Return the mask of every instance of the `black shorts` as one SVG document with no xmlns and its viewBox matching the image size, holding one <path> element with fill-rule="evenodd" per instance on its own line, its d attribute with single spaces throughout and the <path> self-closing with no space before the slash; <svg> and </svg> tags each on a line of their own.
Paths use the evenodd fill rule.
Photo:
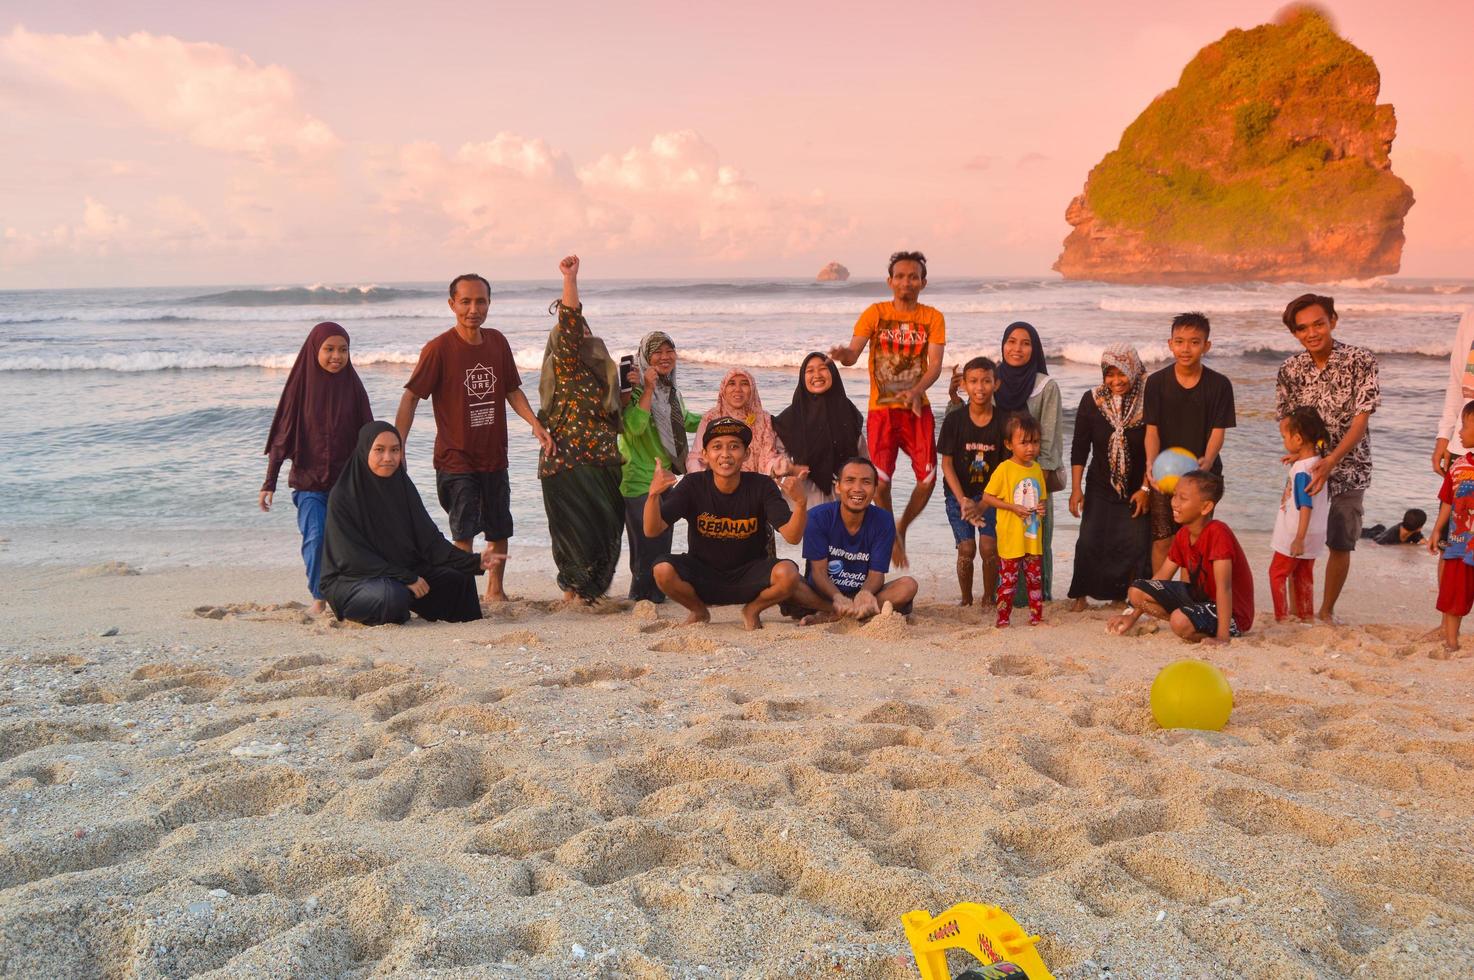
<svg viewBox="0 0 1474 980">
<path fill-rule="evenodd" d="M 671 564 L 679 577 L 691 586 L 703 603 L 714 606 L 746 604 L 771 585 L 772 570 L 784 559 L 760 558 L 731 570 L 718 570 L 696 561 L 688 554 L 673 554 L 656 561 L 657 566 L 662 561 Z"/>
<path fill-rule="evenodd" d="M 1169 614 L 1180 610 L 1187 616 L 1196 631 L 1206 636 L 1218 636 L 1219 617 L 1216 602 L 1201 600 L 1196 597 L 1186 582 L 1174 580 L 1136 579 L 1131 586 L 1146 593 Z M 1242 635 L 1236 623 L 1230 620 L 1230 636 L 1237 637 Z"/>
<path fill-rule="evenodd" d="M 470 473 L 450 473 L 436 470 L 437 495 L 441 505 L 448 514 L 452 541 L 470 541 L 480 532 L 489 541 L 505 540 L 513 536 L 513 522 L 510 510 L 510 490 L 507 470 Z"/>
</svg>

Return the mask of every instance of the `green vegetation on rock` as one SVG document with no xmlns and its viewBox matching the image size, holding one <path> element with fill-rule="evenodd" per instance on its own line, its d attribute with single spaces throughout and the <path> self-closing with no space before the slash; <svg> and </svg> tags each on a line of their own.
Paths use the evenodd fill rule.
<svg viewBox="0 0 1474 980">
<path fill-rule="evenodd" d="M 1157 98 L 1125 131 L 1119 145 L 1094 168 L 1069 220 L 1077 226 L 1057 267 L 1070 276 L 1110 270 L 1112 261 L 1143 260 L 1140 249 L 1177 250 L 1205 258 L 1196 266 L 1184 259 L 1175 274 L 1212 276 L 1213 255 L 1274 251 L 1308 253 L 1338 235 L 1365 238 L 1365 255 L 1400 255 L 1402 219 L 1412 202 L 1411 190 L 1390 171 L 1389 151 L 1396 124 L 1392 107 L 1375 103 L 1381 80 L 1372 58 L 1336 34 L 1328 19 L 1312 8 L 1297 8 L 1280 23 L 1233 31 L 1198 53 L 1184 69 L 1177 86 Z"/>
</svg>

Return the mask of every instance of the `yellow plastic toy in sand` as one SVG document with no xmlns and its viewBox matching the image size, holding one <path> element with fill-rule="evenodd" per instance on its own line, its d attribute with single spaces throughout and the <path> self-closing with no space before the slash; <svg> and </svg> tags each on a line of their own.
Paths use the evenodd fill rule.
<svg viewBox="0 0 1474 980">
<path fill-rule="evenodd" d="M 951 980 L 944 953 L 949 948 L 959 948 L 968 951 L 985 965 L 968 972 L 967 976 L 997 980 L 1054 980 L 1034 946 L 1042 937 L 1028 935 L 1014 918 L 998 906 L 973 903 L 961 903 L 934 917 L 922 909 L 902 915 L 902 923 L 922 980 Z"/>
</svg>

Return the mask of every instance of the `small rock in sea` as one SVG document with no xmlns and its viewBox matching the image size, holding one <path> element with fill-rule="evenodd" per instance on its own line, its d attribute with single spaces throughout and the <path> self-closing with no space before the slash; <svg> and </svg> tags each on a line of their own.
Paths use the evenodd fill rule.
<svg viewBox="0 0 1474 980">
<path fill-rule="evenodd" d="M 118 635 L 119 631 L 118 627 L 114 626 L 106 629 L 99 634 L 102 637 L 110 637 Z"/>
</svg>

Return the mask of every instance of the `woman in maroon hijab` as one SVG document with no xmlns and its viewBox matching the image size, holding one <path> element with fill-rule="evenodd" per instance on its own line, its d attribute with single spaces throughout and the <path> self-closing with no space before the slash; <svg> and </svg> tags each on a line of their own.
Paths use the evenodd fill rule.
<svg viewBox="0 0 1474 980">
<path fill-rule="evenodd" d="M 347 461 L 353 456 L 359 430 L 373 418 L 367 392 L 350 362 L 348 333 L 336 322 L 317 323 L 307 337 L 288 376 L 270 430 L 265 450 L 268 460 L 266 478 L 259 495 L 260 509 L 270 511 L 281 465 L 285 459 L 293 460 L 289 481 L 302 539 L 302 555 L 313 600 L 312 612 L 319 615 L 327 608 L 319 586 L 323 532 L 329 493 Z"/>
</svg>

